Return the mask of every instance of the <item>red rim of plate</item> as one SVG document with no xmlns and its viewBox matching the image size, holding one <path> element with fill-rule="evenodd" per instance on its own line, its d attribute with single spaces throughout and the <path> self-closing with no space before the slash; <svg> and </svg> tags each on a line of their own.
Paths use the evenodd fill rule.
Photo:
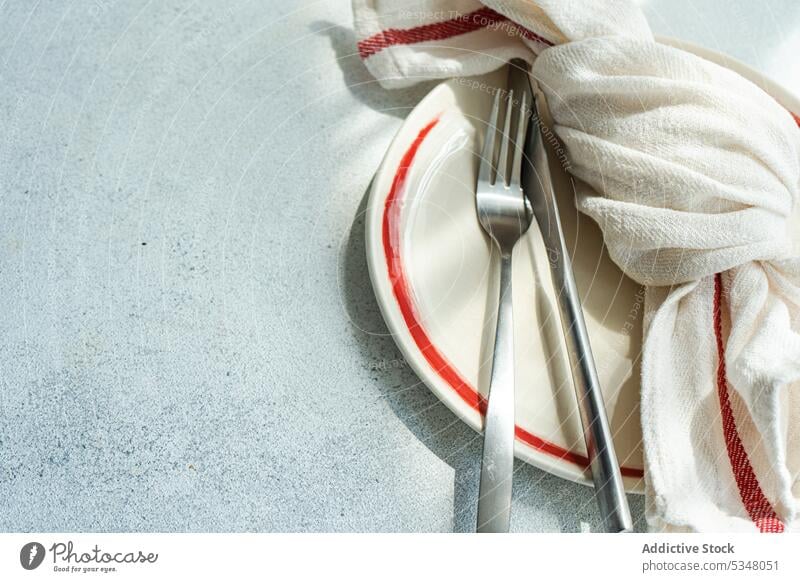
<svg viewBox="0 0 800 582">
<path fill-rule="evenodd" d="M 417 152 L 425 139 L 438 122 L 438 116 L 425 125 L 419 132 L 404 154 L 395 172 L 391 187 L 385 200 L 381 223 L 385 265 L 394 297 L 406 328 L 416 347 L 429 366 L 458 396 L 469 407 L 483 416 L 485 411 L 485 400 L 475 387 L 471 386 L 433 343 L 419 320 L 410 285 L 404 269 L 399 233 L 400 209 L 405 190 L 405 182 Z M 587 457 L 538 436 L 517 425 L 515 429 L 516 439 L 528 447 L 584 469 L 588 468 L 589 462 Z M 626 477 L 639 478 L 643 477 L 643 468 L 621 466 L 621 474 Z"/>
</svg>

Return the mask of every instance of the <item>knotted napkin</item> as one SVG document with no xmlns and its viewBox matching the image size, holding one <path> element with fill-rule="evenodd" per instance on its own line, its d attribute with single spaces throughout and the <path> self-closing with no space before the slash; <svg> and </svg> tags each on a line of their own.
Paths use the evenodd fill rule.
<svg viewBox="0 0 800 582">
<path fill-rule="evenodd" d="M 527 59 L 543 90 L 578 185 L 578 208 L 599 223 L 611 256 L 627 275 L 646 286 L 641 401 L 648 525 L 654 531 L 781 531 L 797 528 L 800 487 L 800 262 L 790 236 L 800 187 L 800 131 L 791 114 L 758 87 L 733 72 L 691 54 L 656 42 L 641 11 L 629 0 L 429 0 L 425 1 L 353 0 L 358 49 L 368 68 L 385 87 L 405 87 L 421 80 L 487 73 L 515 57 Z"/>
</svg>

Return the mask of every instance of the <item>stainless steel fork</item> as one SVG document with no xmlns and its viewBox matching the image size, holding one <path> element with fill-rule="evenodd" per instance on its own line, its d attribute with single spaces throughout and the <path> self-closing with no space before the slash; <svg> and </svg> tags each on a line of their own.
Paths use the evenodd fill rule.
<svg viewBox="0 0 800 582">
<path fill-rule="evenodd" d="M 525 133 L 525 93 L 515 115 L 513 90 L 504 99 L 499 89 L 495 95 L 490 121 L 485 135 L 476 193 L 476 206 L 480 223 L 499 249 L 500 257 L 499 301 L 490 386 L 484 428 L 484 442 L 480 482 L 477 525 L 477 532 L 507 532 L 509 528 L 514 456 L 514 349 L 512 295 L 512 255 L 515 245 L 529 227 L 531 218 L 521 187 L 521 162 Z M 500 101 L 504 101 L 503 131 L 499 127 Z M 516 118 L 512 136 L 512 117 Z"/>
</svg>

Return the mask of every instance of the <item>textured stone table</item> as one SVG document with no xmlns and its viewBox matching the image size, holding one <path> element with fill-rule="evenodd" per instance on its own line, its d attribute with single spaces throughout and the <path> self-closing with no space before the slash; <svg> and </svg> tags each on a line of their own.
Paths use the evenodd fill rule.
<svg viewBox="0 0 800 582">
<path fill-rule="evenodd" d="M 367 276 L 362 237 L 365 195 L 372 175 L 401 120 L 431 86 L 390 93 L 377 87 L 355 55 L 348 2 L 227 1 L 221 2 L 91 0 L 71 2 L 8 0 L 0 4 L 0 510 L 0 530 L 205 531 L 446 531 L 472 528 L 481 441 L 432 396 L 405 365 L 381 319 Z M 643 4 L 656 30 L 733 54 L 796 88 L 800 87 L 800 5 L 794 0 L 760 2 L 652 0 Z M 589 490 L 519 464 L 515 482 L 514 530 L 575 531 L 597 528 L 598 519 Z M 641 528 L 642 498 L 631 498 Z"/>
</svg>

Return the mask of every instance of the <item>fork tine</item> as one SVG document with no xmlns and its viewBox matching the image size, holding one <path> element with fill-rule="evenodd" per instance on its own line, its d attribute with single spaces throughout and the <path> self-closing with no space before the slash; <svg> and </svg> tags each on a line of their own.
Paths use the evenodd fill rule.
<svg viewBox="0 0 800 582">
<path fill-rule="evenodd" d="M 509 164 L 509 146 L 511 141 L 510 130 L 511 124 L 512 110 L 514 95 L 513 90 L 509 90 L 507 99 L 503 132 L 501 138 L 501 144 L 499 158 L 497 164 L 497 179 L 502 178 L 504 184 L 508 187 L 509 183 L 508 178 L 510 177 L 508 172 Z"/>
<path fill-rule="evenodd" d="M 514 144 L 514 153 L 512 165 L 510 185 L 515 187 L 521 185 L 521 171 L 522 159 L 528 119 L 527 104 L 527 96 L 525 91 L 522 92 L 517 120 L 517 128 Z"/>
<path fill-rule="evenodd" d="M 497 129 L 500 101 L 500 90 L 496 90 L 489 122 L 484 137 L 483 149 L 479 163 L 479 181 L 490 183 L 494 183 L 493 175 L 495 144 L 497 140 Z"/>
</svg>

